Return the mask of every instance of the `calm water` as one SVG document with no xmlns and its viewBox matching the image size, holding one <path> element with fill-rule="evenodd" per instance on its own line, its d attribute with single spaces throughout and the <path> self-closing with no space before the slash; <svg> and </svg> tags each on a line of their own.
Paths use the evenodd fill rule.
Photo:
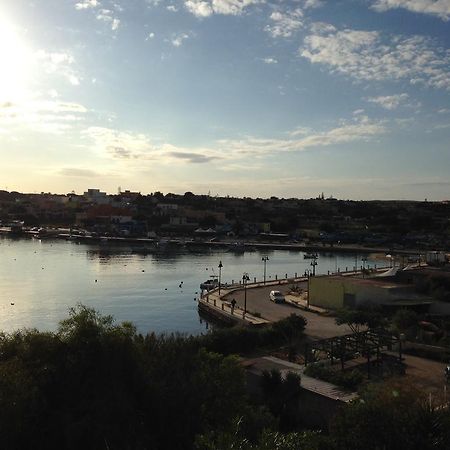
<svg viewBox="0 0 450 450">
<path fill-rule="evenodd" d="M 35 327 L 41 330 L 54 330 L 61 319 L 67 317 L 68 309 L 79 302 L 95 308 L 105 314 L 111 314 L 119 321 L 132 321 L 140 332 L 157 331 L 175 331 L 197 334 L 206 330 L 206 323 L 199 318 L 195 298 L 199 292 L 199 284 L 213 274 L 218 275 L 218 263 L 222 261 L 222 282 L 241 279 L 243 272 L 248 272 L 251 279 L 263 279 L 262 256 L 268 256 L 267 269 L 267 279 L 288 275 L 301 274 L 310 267 L 310 260 L 303 260 L 303 252 L 274 250 L 249 252 L 238 254 L 224 250 L 204 250 L 195 252 L 185 249 L 139 254 L 132 247 L 77 244 L 60 240 L 12 239 L 0 237 L 0 330 L 9 331 L 25 327 Z M 316 274 L 355 265 L 355 256 L 342 254 L 320 254 Z M 377 263 L 369 260 L 370 265 Z"/>
</svg>

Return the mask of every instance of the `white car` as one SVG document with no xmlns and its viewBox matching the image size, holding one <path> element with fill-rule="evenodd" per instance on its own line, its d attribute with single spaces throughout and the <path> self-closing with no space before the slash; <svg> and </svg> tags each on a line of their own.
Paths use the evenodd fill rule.
<svg viewBox="0 0 450 450">
<path fill-rule="evenodd" d="M 283 303 L 285 302 L 285 298 L 283 294 L 279 291 L 271 291 L 269 295 L 270 300 L 276 303 Z"/>
</svg>

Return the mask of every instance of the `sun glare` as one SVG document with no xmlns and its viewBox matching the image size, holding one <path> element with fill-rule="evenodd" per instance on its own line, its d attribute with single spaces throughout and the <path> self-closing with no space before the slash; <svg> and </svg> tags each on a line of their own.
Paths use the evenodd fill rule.
<svg viewBox="0 0 450 450">
<path fill-rule="evenodd" d="M 24 97 L 27 85 L 27 80 L 30 75 L 30 69 L 32 58 L 30 52 L 22 41 L 17 30 L 13 24 L 4 17 L 0 16 L 0 102 L 4 103 L 17 101 Z"/>
</svg>

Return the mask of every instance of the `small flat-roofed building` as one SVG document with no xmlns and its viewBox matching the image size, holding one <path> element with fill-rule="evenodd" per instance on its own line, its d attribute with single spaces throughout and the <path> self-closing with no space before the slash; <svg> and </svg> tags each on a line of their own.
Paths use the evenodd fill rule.
<svg viewBox="0 0 450 450">
<path fill-rule="evenodd" d="M 309 283 L 309 301 L 311 305 L 333 310 L 345 307 L 354 308 L 364 304 L 371 304 L 375 306 L 388 307 L 407 307 L 405 306 L 428 308 L 432 302 L 429 298 L 415 292 L 414 287 L 410 285 L 396 282 L 393 278 L 389 277 L 385 278 L 362 278 L 358 277 L 333 275 L 334 276 L 323 276 L 311 277 Z"/>
</svg>

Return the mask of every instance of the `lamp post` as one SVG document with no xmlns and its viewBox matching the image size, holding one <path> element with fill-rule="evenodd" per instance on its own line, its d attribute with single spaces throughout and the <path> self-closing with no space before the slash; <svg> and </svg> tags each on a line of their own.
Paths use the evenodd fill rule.
<svg viewBox="0 0 450 450">
<path fill-rule="evenodd" d="M 392 265 L 392 258 L 393 258 L 391 254 L 387 254 L 386 256 L 389 260 L 389 266 L 391 269 Z"/>
<path fill-rule="evenodd" d="M 367 260 L 368 259 L 364 256 L 362 259 L 362 275 L 364 279 L 365 273 L 365 264 Z"/>
<path fill-rule="evenodd" d="M 218 292 L 219 298 L 220 300 L 221 284 L 221 270 L 223 266 L 222 261 L 219 261 L 219 266 L 218 264 L 219 272 L 219 281 Z"/>
<path fill-rule="evenodd" d="M 264 286 L 266 283 L 266 264 L 269 259 L 268 256 L 264 256 L 263 258 L 262 256 L 262 260 L 264 263 Z"/>
<path fill-rule="evenodd" d="M 315 268 L 318 264 L 316 259 L 318 258 L 314 257 L 310 264 L 312 268 L 312 276 L 315 276 Z"/>
<path fill-rule="evenodd" d="M 244 273 L 242 279 L 244 287 L 244 315 L 246 314 L 247 310 L 246 305 L 247 307 L 247 300 L 246 285 L 247 281 L 251 280 L 250 279 L 248 273 Z"/>
</svg>

